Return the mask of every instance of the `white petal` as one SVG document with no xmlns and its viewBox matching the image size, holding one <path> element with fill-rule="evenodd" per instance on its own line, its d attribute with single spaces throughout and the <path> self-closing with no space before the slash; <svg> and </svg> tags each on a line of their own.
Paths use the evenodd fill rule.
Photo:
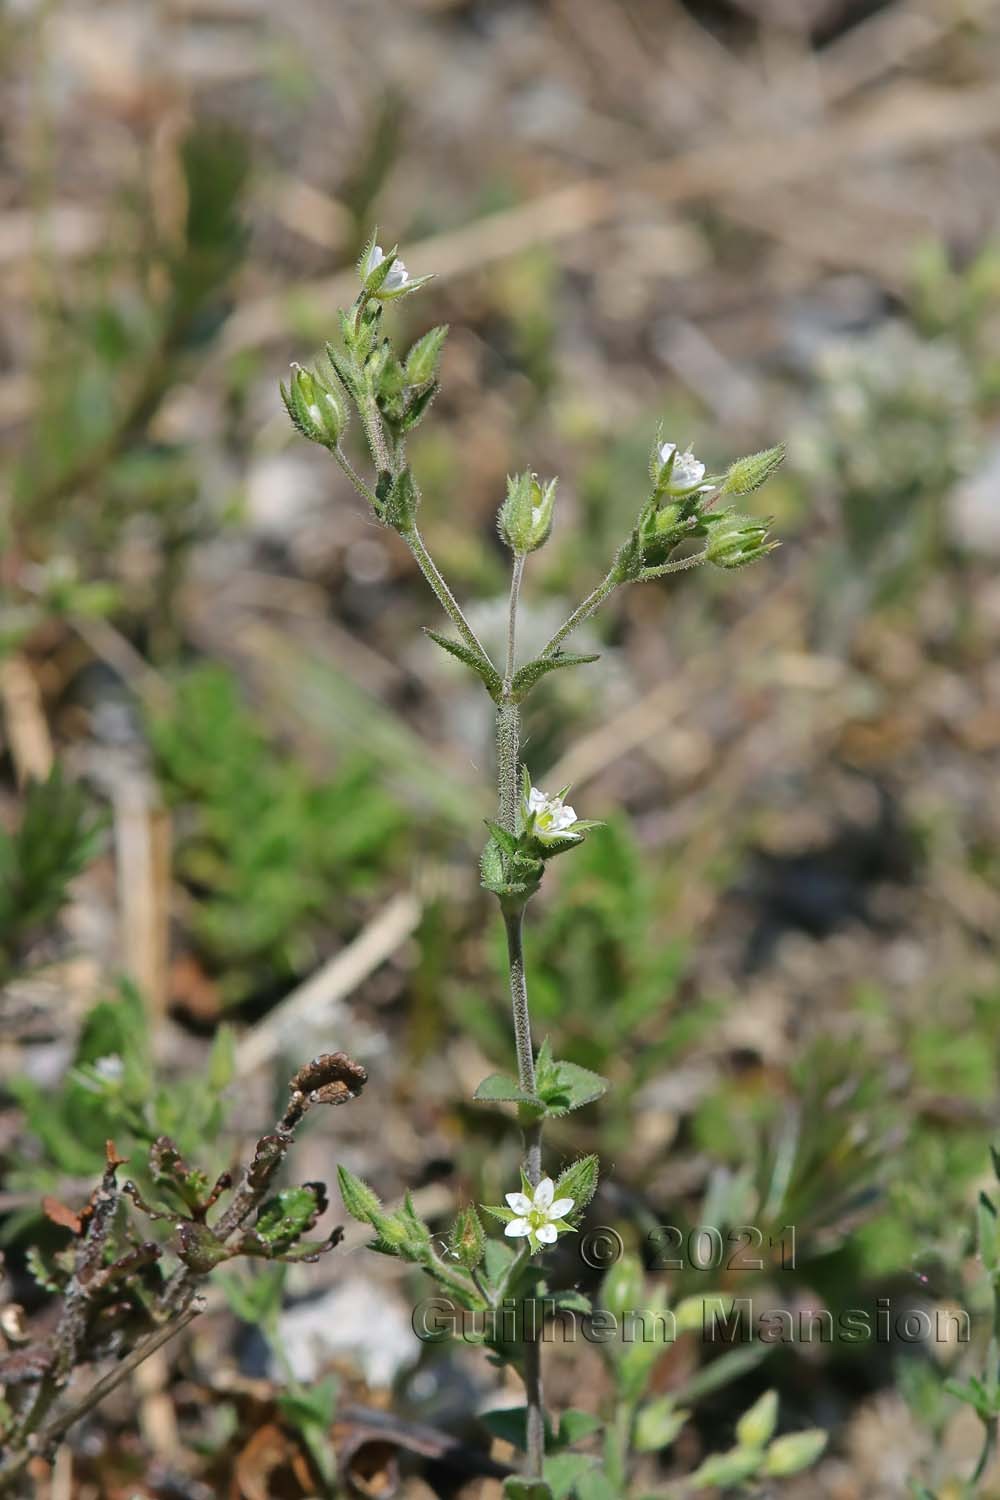
<svg viewBox="0 0 1000 1500">
<path fill-rule="evenodd" d="M 560 1198 L 551 1204 L 548 1210 L 549 1217 L 553 1220 L 560 1219 L 573 1208 L 575 1199 L 570 1198 Z"/>
<path fill-rule="evenodd" d="M 558 1232 L 555 1226 L 551 1224 L 544 1224 L 535 1231 L 535 1236 L 540 1243 L 547 1244 L 554 1243 L 558 1237 Z"/>
<path fill-rule="evenodd" d="M 509 1222 L 505 1227 L 504 1234 L 508 1237 L 523 1237 L 531 1234 L 531 1226 L 526 1218 L 517 1218 Z"/>
<path fill-rule="evenodd" d="M 667 442 L 660 447 L 659 454 L 661 464 L 666 464 L 672 455 L 676 450 L 676 445 L 672 443 Z"/>
<path fill-rule="evenodd" d="M 534 1207 L 540 1210 L 547 1211 L 554 1197 L 554 1184 L 551 1178 L 545 1176 L 538 1184 L 534 1191 L 533 1198 Z"/>
<path fill-rule="evenodd" d="M 535 811 L 544 806 L 547 800 L 545 794 L 537 788 L 532 786 L 529 795 L 528 803 L 529 811 Z"/>
<path fill-rule="evenodd" d="M 510 1208 L 518 1215 L 526 1215 L 531 1211 L 532 1205 L 531 1199 L 525 1193 L 516 1191 L 505 1194 L 505 1200 Z"/>
</svg>

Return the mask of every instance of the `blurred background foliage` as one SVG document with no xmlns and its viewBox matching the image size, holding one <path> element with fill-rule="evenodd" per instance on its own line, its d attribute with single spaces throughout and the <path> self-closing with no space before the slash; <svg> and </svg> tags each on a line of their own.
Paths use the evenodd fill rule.
<svg viewBox="0 0 1000 1500">
<path fill-rule="evenodd" d="M 790 461 L 766 493 L 784 547 L 757 570 L 632 591 L 578 637 L 601 661 L 555 678 L 531 701 L 527 762 L 543 786 L 572 782 L 575 807 L 608 823 L 532 904 L 529 958 L 537 1024 L 561 1055 L 609 1075 L 609 1095 L 551 1131 L 555 1155 L 601 1150 L 608 1177 L 592 1212 L 654 1264 L 657 1225 L 796 1227 L 796 1262 L 731 1282 L 767 1305 L 978 1304 L 969 1216 L 988 1174 L 1000 1065 L 998 758 L 1000 754 L 1000 299 L 997 6 L 954 1 L 410 0 L 406 3 L 23 0 L 0 8 L 5 144 L 0 173 L 0 421 L 5 437 L 0 484 L 0 1001 L 2 1222 L 11 1295 L 44 1317 L 27 1265 L 41 1191 L 80 1201 L 111 1134 L 123 1153 L 168 1130 L 212 1172 L 268 1123 L 285 1063 L 340 1045 L 366 1062 L 373 1082 L 349 1120 L 322 1121 L 306 1142 L 323 1177 L 336 1153 L 389 1199 L 414 1188 L 442 1215 L 469 1196 L 496 1202 L 517 1170 L 510 1122 L 467 1101 L 484 1070 L 510 1065 L 499 931 L 474 875 L 492 757 L 488 703 L 419 633 L 435 609 L 393 536 L 376 531 L 335 468 L 292 437 L 276 394 L 279 377 L 331 334 L 371 223 L 436 282 L 393 314 L 402 340 L 449 321 L 442 394 L 412 445 L 433 549 L 488 645 L 503 633 L 504 560 L 493 526 L 507 471 L 561 475 L 555 537 L 529 568 L 523 648 L 540 643 L 603 571 L 640 498 L 656 424 L 715 466 L 783 437 Z M 648 1459 L 651 1483 L 727 1444 L 735 1418 L 766 1384 L 780 1385 L 783 1423 L 832 1427 L 830 1454 L 790 1494 L 895 1497 L 914 1474 L 944 1497 L 977 1442 L 945 1384 L 954 1349 L 892 1345 L 782 1350 L 721 1377 L 681 1436 Z M 289 1273 L 290 1323 L 266 1325 L 300 1377 L 335 1372 L 361 1400 L 388 1386 L 401 1413 L 456 1427 L 508 1396 L 472 1353 L 422 1350 L 408 1333 L 400 1268 L 351 1257 L 349 1277 L 373 1279 L 390 1325 L 354 1328 L 336 1299 L 345 1261 Z M 140 1449 L 201 1452 L 204 1473 L 253 1497 L 247 1393 L 237 1382 L 274 1371 L 265 1351 L 215 1310 L 213 1361 L 189 1356 L 170 1439 L 146 1423 Z M 116 1494 L 115 1438 L 130 1418 L 112 1409 L 77 1462 L 78 1480 Z M 552 1394 L 610 1390 L 584 1350 L 554 1355 Z M 683 1340 L 657 1363 L 656 1390 L 688 1390 L 700 1351 Z M 667 1279 L 672 1299 L 706 1287 L 691 1269 Z M 296 1299 L 341 1333 L 306 1331 Z M 210 1414 L 192 1409 L 190 1383 L 207 1382 Z M 597 1277 L 566 1253 L 566 1285 Z"/>
</svg>

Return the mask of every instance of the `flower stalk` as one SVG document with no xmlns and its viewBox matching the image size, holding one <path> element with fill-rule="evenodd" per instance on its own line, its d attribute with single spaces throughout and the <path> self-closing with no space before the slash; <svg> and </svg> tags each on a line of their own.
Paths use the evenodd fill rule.
<svg viewBox="0 0 1000 1500">
<path fill-rule="evenodd" d="M 534 1047 L 524 955 L 524 911 L 543 878 L 546 862 L 579 846 L 595 825 L 565 803 L 568 787 L 549 795 L 534 785 L 521 759 L 521 704 L 543 676 L 596 659 L 563 649 L 563 642 L 624 583 L 649 580 L 709 563 L 731 570 L 769 552 L 766 523 L 713 505 L 725 495 L 751 493 L 781 461 L 779 448 L 738 461 L 725 475 L 705 478 L 705 465 L 689 450 L 658 438 L 649 459 L 650 491 L 604 577 L 572 611 L 534 660 L 517 664 L 518 611 L 527 557 L 550 540 L 558 484 L 528 471 L 509 477 L 496 528 L 512 559 L 503 666 L 494 664 L 431 556 L 416 525 L 420 491 L 406 460 L 405 437 L 422 420 L 437 390 L 437 367 L 448 328 L 433 328 L 399 358 L 381 328 L 384 306 L 416 290 L 428 277 L 412 277 L 394 249 L 385 254 L 373 235 L 358 265 L 361 290 L 352 308 L 340 316 L 343 348 L 327 345 L 330 372 L 294 370 L 289 389 L 282 392 L 292 422 L 303 436 L 326 446 L 379 522 L 400 534 L 459 638 L 426 631 L 432 640 L 477 675 L 495 705 L 497 814 L 480 860 L 482 886 L 497 896 L 505 929 L 516 1074 L 492 1073 L 476 1090 L 477 1101 L 515 1105 L 523 1142 L 520 1190 L 506 1194 L 506 1204 L 482 1207 L 504 1225 L 505 1245 L 489 1248 L 474 1204 L 462 1209 L 452 1229 L 446 1259 L 434 1249 L 435 1237 L 407 1200 L 403 1209 L 390 1214 L 370 1187 L 340 1166 L 341 1191 L 348 1211 L 375 1231 L 374 1248 L 419 1265 L 463 1307 L 485 1310 L 512 1296 L 521 1308 L 517 1341 L 492 1343 L 495 1355 L 517 1368 L 524 1382 L 526 1406 L 526 1468 L 529 1484 L 513 1480 L 509 1494 L 547 1494 L 539 1300 L 547 1285 L 538 1259 L 562 1234 L 573 1232 L 597 1188 L 599 1163 L 594 1155 L 575 1160 L 554 1183 L 543 1170 L 544 1119 L 585 1106 L 601 1096 L 609 1082 L 584 1067 L 554 1058 L 548 1038 Z M 360 475 L 340 446 L 347 419 L 343 394 L 358 413 L 375 473 L 371 482 Z M 630 1415 L 618 1436 L 616 1490 L 624 1485 Z M 697 539 L 701 550 L 672 554 Z"/>
</svg>

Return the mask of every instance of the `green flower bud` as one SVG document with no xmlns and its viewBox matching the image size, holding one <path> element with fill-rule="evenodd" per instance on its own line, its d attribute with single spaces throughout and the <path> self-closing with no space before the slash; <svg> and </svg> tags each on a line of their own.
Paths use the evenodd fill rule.
<svg viewBox="0 0 1000 1500">
<path fill-rule="evenodd" d="M 637 1255 L 627 1254 L 619 1259 L 607 1273 L 602 1284 L 600 1299 L 601 1304 L 621 1322 L 627 1313 L 643 1308 L 645 1300 L 645 1286 L 641 1263 Z"/>
<path fill-rule="evenodd" d="M 433 328 L 414 343 L 407 355 L 405 363 L 405 379 L 408 386 L 417 387 L 425 385 L 436 377 L 442 349 L 449 330 L 447 325 L 440 325 Z"/>
<path fill-rule="evenodd" d="M 485 1237 L 482 1225 L 474 1207 L 470 1205 L 461 1210 L 455 1222 L 451 1236 L 450 1247 L 457 1260 L 467 1269 L 473 1269 L 479 1265 L 485 1253 Z"/>
<path fill-rule="evenodd" d="M 727 1453 L 710 1455 L 690 1478 L 691 1486 L 696 1489 L 735 1487 L 752 1477 L 760 1466 L 762 1456 L 759 1451 L 737 1448 Z"/>
<path fill-rule="evenodd" d="M 351 1173 L 344 1167 L 338 1165 L 337 1170 L 340 1189 L 345 1209 L 354 1218 L 362 1222 L 374 1224 L 376 1219 L 383 1218 L 381 1201 L 370 1187 L 362 1180 Z"/>
<path fill-rule="evenodd" d="M 767 1450 L 761 1472 L 768 1477 L 785 1477 L 799 1472 L 817 1460 L 824 1450 L 828 1440 L 826 1432 L 820 1429 L 809 1429 L 800 1432 L 786 1435 L 775 1440 Z"/>
<path fill-rule="evenodd" d="M 739 459 L 730 466 L 722 486 L 722 493 L 743 495 L 752 493 L 763 485 L 783 462 L 785 455 L 785 444 L 779 444 L 773 447 Z"/>
<path fill-rule="evenodd" d="M 542 546 L 549 537 L 551 530 L 557 481 L 553 478 L 543 489 L 536 475 L 525 473 L 508 480 L 507 495 L 498 513 L 497 526 L 502 540 L 517 554 L 527 554 Z"/>
<path fill-rule="evenodd" d="M 737 1424 L 736 1435 L 740 1446 L 753 1449 L 762 1449 L 773 1435 L 778 1413 L 778 1398 L 776 1390 L 769 1390 L 762 1395 L 747 1411 Z"/>
<path fill-rule="evenodd" d="M 318 373 L 307 370 L 294 363 L 288 389 L 282 384 L 280 388 L 283 401 L 294 426 L 303 436 L 330 449 L 335 449 L 346 426 L 346 412 L 334 385 Z"/>
<path fill-rule="evenodd" d="M 719 516 L 717 520 L 711 521 L 705 553 L 707 561 L 726 569 L 739 568 L 764 556 L 779 544 L 767 541 L 769 522 L 731 512 Z"/>
</svg>

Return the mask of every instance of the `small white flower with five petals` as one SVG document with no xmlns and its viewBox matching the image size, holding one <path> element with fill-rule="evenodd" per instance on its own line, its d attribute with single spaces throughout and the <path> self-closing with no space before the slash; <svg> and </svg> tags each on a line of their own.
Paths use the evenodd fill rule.
<svg viewBox="0 0 1000 1500">
<path fill-rule="evenodd" d="M 551 1178 L 545 1177 L 537 1185 L 530 1196 L 524 1191 L 505 1194 L 507 1204 L 516 1216 L 507 1223 L 504 1232 L 506 1237 L 517 1238 L 527 1237 L 533 1254 L 542 1245 L 554 1244 L 561 1230 L 568 1231 L 571 1227 L 563 1222 L 565 1216 L 573 1208 L 575 1200 L 567 1197 L 554 1200 L 555 1186 Z"/>
<path fill-rule="evenodd" d="M 406 266 L 397 256 L 379 288 L 379 293 L 397 293 L 407 287 L 411 280 Z M 373 244 L 364 262 L 362 269 L 362 277 L 365 281 L 385 260 L 385 253 L 381 246 Z"/>
<path fill-rule="evenodd" d="M 705 465 L 696 458 L 690 449 L 681 452 L 675 443 L 665 442 L 659 447 L 659 458 L 661 466 L 666 467 L 673 457 L 673 464 L 667 485 L 670 491 L 685 492 L 700 488 L 710 488 L 702 483 L 705 473 Z"/>
<path fill-rule="evenodd" d="M 550 797 L 536 787 L 531 786 L 527 800 L 527 811 L 529 815 L 533 814 L 535 831 L 543 837 L 572 836 L 572 827 L 578 820 L 574 809 L 563 802 L 564 792 Z"/>
</svg>

